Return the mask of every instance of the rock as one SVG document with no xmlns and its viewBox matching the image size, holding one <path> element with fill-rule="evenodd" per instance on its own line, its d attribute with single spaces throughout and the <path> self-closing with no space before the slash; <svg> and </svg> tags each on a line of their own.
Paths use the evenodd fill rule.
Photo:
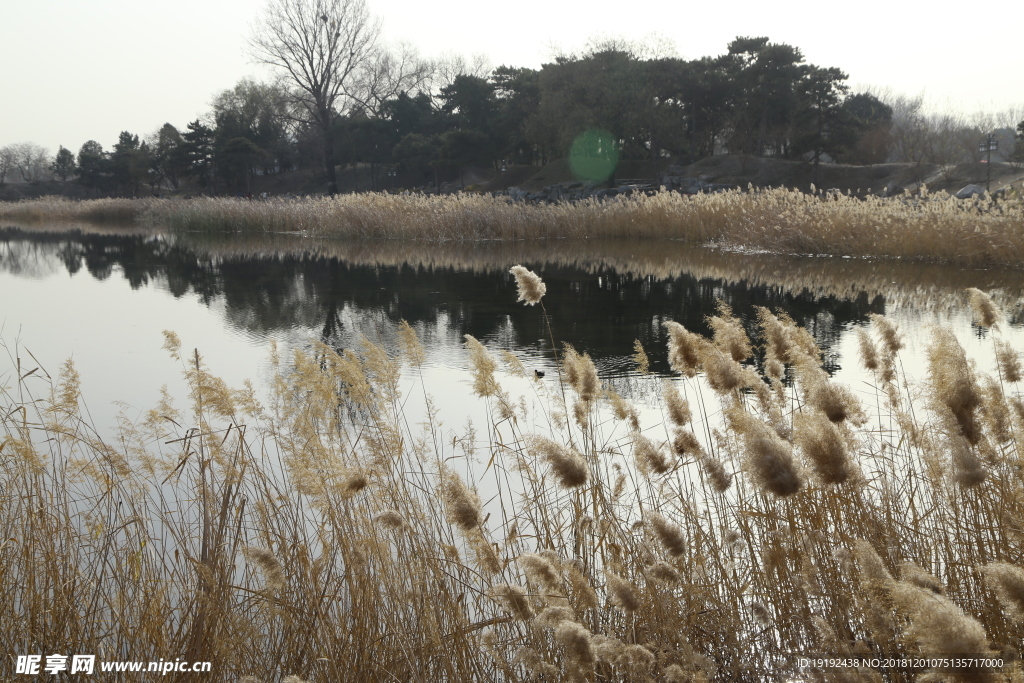
<svg viewBox="0 0 1024 683">
<path fill-rule="evenodd" d="M 985 188 L 975 184 L 969 184 L 957 192 L 955 195 L 957 199 L 967 199 L 982 195 L 986 192 Z"/>
</svg>

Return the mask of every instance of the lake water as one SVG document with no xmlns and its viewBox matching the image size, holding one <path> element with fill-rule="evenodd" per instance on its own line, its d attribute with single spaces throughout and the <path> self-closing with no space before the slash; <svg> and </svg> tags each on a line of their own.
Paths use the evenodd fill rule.
<svg viewBox="0 0 1024 683">
<path fill-rule="evenodd" d="M 101 430 L 124 408 L 130 417 L 155 405 L 162 384 L 183 398 L 182 368 L 161 349 L 164 329 L 176 331 L 187 350 L 198 348 L 212 369 L 234 387 L 249 379 L 263 392 L 270 379 L 269 349 L 271 340 L 286 348 L 308 348 L 315 339 L 343 349 L 357 346 L 361 335 L 394 349 L 394 326 L 403 318 L 415 328 L 427 350 L 427 362 L 419 376 L 446 412 L 447 423 L 461 424 L 471 410 L 468 363 L 462 336 L 471 333 L 493 350 L 510 350 L 532 369 L 547 373 L 553 370 L 552 342 L 541 309 L 516 303 L 516 286 L 508 268 L 520 262 L 539 273 L 547 285 L 545 304 L 556 344 L 569 343 L 592 356 L 603 379 L 642 404 L 634 382 L 633 345 L 638 338 L 651 358 L 652 371 L 668 374 L 663 323 L 672 319 L 703 334 L 720 298 L 753 329 L 755 305 L 783 311 L 811 331 L 826 353 L 826 369 L 857 389 L 860 382 L 854 332 L 873 312 L 889 316 L 899 323 L 909 342 L 904 361 L 911 376 L 925 377 L 923 354 L 930 324 L 951 325 L 982 371 L 992 369 L 987 332 L 972 325 L 964 287 L 987 290 L 1007 311 L 1009 337 L 1021 348 L 1021 272 L 1009 270 L 966 270 L 941 266 L 814 257 L 792 257 L 724 252 L 676 243 L 622 243 L 574 242 L 434 245 L 311 241 L 300 237 L 175 239 L 159 232 L 76 226 L 10 226 L 0 230 L 0 335 L 8 351 L 0 356 L 0 384 L 8 385 L 19 362 L 22 374 L 38 365 L 52 376 L 66 358 L 74 358 L 90 413 Z"/>
</svg>

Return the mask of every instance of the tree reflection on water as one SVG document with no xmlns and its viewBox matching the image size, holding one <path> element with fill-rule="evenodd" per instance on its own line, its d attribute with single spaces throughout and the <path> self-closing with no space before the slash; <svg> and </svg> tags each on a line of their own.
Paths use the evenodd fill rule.
<svg viewBox="0 0 1024 683">
<path fill-rule="evenodd" d="M 519 245 L 519 253 L 502 247 L 452 245 L 443 253 L 426 245 L 380 243 L 369 246 L 274 240 L 179 242 L 157 233 L 96 234 L 83 231 L 63 232 L 5 228 L 0 235 L 0 270 L 26 276 L 63 267 L 71 275 L 83 269 L 100 281 L 118 272 L 135 289 L 155 283 L 177 298 L 193 292 L 205 306 L 222 297 L 230 323 L 257 335 L 298 328 L 317 331 L 322 340 L 338 349 L 352 343 L 354 336 L 406 320 L 412 325 L 445 326 L 459 339 L 464 334 L 497 342 L 508 348 L 531 348 L 544 355 L 551 351 L 542 316 L 517 304 L 509 294 L 515 287 L 507 268 L 519 262 L 540 273 L 549 287 L 544 304 L 556 327 L 558 340 L 590 353 L 605 374 L 620 374 L 637 338 L 649 352 L 653 371 L 668 373 L 663 322 L 674 319 L 695 332 L 709 333 L 705 318 L 714 314 L 717 299 L 728 303 L 753 334 L 754 306 L 782 311 L 810 330 L 826 353 L 827 368 L 836 368 L 832 350 L 845 326 L 866 323 L 868 313 L 886 313 L 886 295 L 879 291 L 846 287 L 846 297 L 813 284 L 813 271 L 804 287 L 785 282 L 784 276 L 798 275 L 798 260 L 777 265 L 775 257 L 715 253 L 678 244 L 656 245 L 653 254 L 663 262 L 662 272 L 639 259 L 632 265 L 628 260 L 637 245 L 610 245 L 609 258 L 601 259 L 599 245 Z M 765 272 L 782 274 L 774 283 Z M 760 262 L 761 272 L 748 266 Z"/>
</svg>

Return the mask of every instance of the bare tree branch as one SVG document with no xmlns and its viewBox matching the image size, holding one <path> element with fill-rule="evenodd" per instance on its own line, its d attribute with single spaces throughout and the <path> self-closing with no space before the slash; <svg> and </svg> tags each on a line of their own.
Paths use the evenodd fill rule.
<svg viewBox="0 0 1024 683">
<path fill-rule="evenodd" d="M 351 98 L 368 113 L 379 116 L 384 102 L 406 92 L 426 89 L 434 72 L 434 65 L 422 58 L 414 47 L 405 43 L 400 43 L 392 49 L 379 49 L 372 59 L 368 60 L 359 71 L 355 79 L 355 85 L 350 94 Z"/>
</svg>

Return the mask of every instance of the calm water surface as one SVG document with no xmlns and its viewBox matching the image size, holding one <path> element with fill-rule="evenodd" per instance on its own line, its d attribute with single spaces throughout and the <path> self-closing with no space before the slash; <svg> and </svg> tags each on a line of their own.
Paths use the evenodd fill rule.
<svg viewBox="0 0 1024 683">
<path fill-rule="evenodd" d="M 39 365 L 53 376 L 65 359 L 72 357 L 81 376 L 85 399 L 98 426 L 110 425 L 119 409 L 133 417 L 155 404 L 162 384 L 183 398 L 182 368 L 161 349 L 164 329 L 177 331 L 186 349 L 198 348 L 212 369 L 234 387 L 249 379 L 263 392 L 271 379 L 270 341 L 284 348 L 307 348 L 317 339 L 339 349 L 357 347 L 361 335 L 394 348 L 394 325 L 403 318 L 416 329 L 428 352 L 421 378 L 446 412 L 445 420 L 458 425 L 472 412 L 463 335 L 472 334 L 492 349 L 512 350 L 531 370 L 552 371 L 552 344 L 540 308 L 517 303 L 515 283 L 507 269 L 518 262 L 540 273 L 548 287 L 545 302 L 556 344 L 569 343 L 593 357 L 603 378 L 639 402 L 631 357 L 638 338 L 651 357 L 653 371 L 668 374 L 663 323 L 674 319 L 694 331 L 708 333 L 705 317 L 714 314 L 717 299 L 728 303 L 753 331 L 755 305 L 783 311 L 810 330 L 826 352 L 826 368 L 856 389 L 864 378 L 857 369 L 855 330 L 874 312 L 895 318 L 907 337 L 906 368 L 915 376 L 924 377 L 923 353 L 931 324 L 951 325 L 983 371 L 991 367 L 986 331 L 972 327 L 963 289 L 972 285 L 989 291 L 1007 310 L 1010 337 L 1021 349 L 1021 273 L 824 258 L 725 253 L 673 243 L 574 243 L 471 245 L 344 244 L 279 237 L 263 239 L 182 240 L 151 232 L 21 226 L 0 229 L 0 334 L 8 353 L 0 352 L 0 384 L 9 385 L 20 359 L 21 373 Z"/>
</svg>

